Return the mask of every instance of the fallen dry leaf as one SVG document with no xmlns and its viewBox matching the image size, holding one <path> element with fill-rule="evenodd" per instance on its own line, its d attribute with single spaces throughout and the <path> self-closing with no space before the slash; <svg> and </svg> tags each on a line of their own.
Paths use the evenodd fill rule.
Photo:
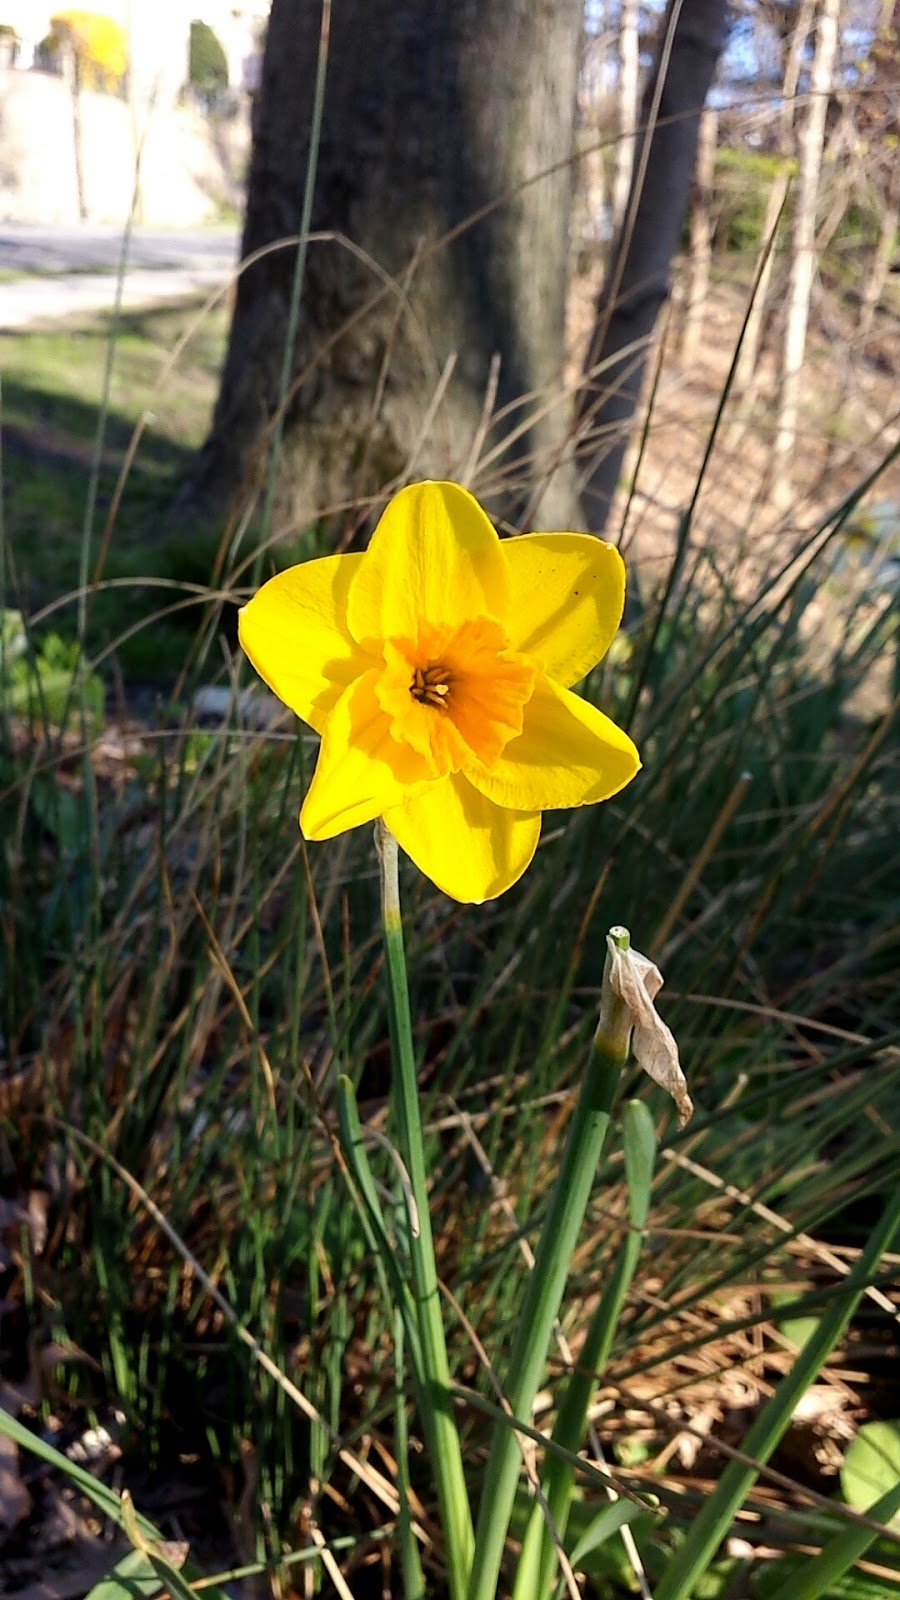
<svg viewBox="0 0 900 1600">
<path fill-rule="evenodd" d="M 19 1472 L 19 1455 L 17 1445 L 4 1434 L 0 1434 L 0 1529 L 10 1530 L 25 1518 L 31 1510 L 31 1498 Z"/>
</svg>

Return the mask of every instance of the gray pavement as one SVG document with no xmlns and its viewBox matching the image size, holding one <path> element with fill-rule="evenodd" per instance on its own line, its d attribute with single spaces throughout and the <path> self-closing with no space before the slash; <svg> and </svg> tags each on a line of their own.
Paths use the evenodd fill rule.
<svg viewBox="0 0 900 1600">
<path fill-rule="evenodd" d="M 46 319 L 113 309 L 122 251 L 122 229 L 92 225 L 79 227 L 41 226 L 0 223 L 0 331 L 15 330 Z M 127 309 L 210 291 L 228 281 L 236 268 L 239 240 L 236 228 L 203 230 L 152 230 L 136 228 L 130 237 L 121 304 Z"/>
</svg>

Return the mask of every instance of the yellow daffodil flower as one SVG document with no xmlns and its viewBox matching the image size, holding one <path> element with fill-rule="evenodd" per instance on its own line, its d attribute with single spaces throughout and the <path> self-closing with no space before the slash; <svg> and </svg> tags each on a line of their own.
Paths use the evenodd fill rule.
<svg viewBox="0 0 900 1600">
<path fill-rule="evenodd" d="M 322 736 L 317 764 L 299 819 L 308 840 L 323 840 L 380 817 L 418 867 L 450 896 L 469 903 L 494 898 L 518 880 L 536 852 L 543 809 L 581 806 L 607 799 L 630 781 L 641 765 L 633 741 L 596 707 L 569 691 L 604 655 L 620 624 L 624 601 L 624 566 L 615 548 L 586 534 L 533 533 L 501 541 L 476 499 L 455 483 L 424 482 L 402 489 L 388 505 L 365 552 L 323 557 L 296 566 L 270 579 L 239 613 L 240 642 L 257 671 L 277 696 Z"/>
</svg>

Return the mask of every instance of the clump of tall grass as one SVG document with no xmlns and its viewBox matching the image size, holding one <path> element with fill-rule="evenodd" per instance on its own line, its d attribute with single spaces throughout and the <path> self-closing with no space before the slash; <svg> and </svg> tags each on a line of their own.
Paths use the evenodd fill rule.
<svg viewBox="0 0 900 1600">
<path fill-rule="evenodd" d="M 890 595 L 860 594 L 839 558 L 878 469 L 814 522 L 750 590 L 725 578 L 728 561 L 689 514 L 673 525 L 668 564 L 649 582 L 632 547 L 642 604 L 587 691 L 635 734 L 645 772 L 622 797 L 549 827 L 531 872 L 499 905 L 463 910 L 405 875 L 410 993 L 438 1271 L 447 1289 L 446 1329 L 466 1470 L 477 1483 L 498 1404 L 487 1362 L 501 1359 L 522 1314 L 523 1242 L 537 1241 L 598 1009 L 607 924 L 625 919 L 668 977 L 666 1017 L 679 1039 L 698 1115 L 680 1134 L 660 1094 L 625 1073 L 624 1096 L 637 1096 L 660 1154 L 636 1179 L 626 1111 L 612 1129 L 572 1265 L 538 1430 L 548 1429 L 604 1288 L 629 1260 L 600 1375 L 591 1364 L 592 1457 L 571 1464 L 578 1488 L 564 1548 L 603 1593 L 642 1585 L 671 1600 L 700 1583 L 742 1588 L 765 1563 L 787 1585 L 799 1552 L 868 1547 L 826 1474 L 764 1466 L 831 1348 L 843 1337 L 861 1373 L 892 1349 L 896 1259 L 887 1254 L 900 1162 L 893 1125 L 899 1079 L 896 689 L 884 667 L 898 641 Z M 145 1459 L 198 1453 L 223 1474 L 243 1461 L 259 1518 L 239 1552 L 248 1573 L 287 1573 L 316 1554 L 352 1584 L 376 1558 L 392 1569 L 419 1540 L 429 1593 L 441 1593 L 448 1562 L 397 1346 L 403 1339 L 373 1264 L 371 1237 L 348 1195 L 338 1128 L 338 1081 L 350 1080 L 380 1201 L 403 1234 L 403 1194 L 385 1137 L 390 1068 L 375 863 L 367 837 L 307 848 L 295 827 L 312 754 L 309 736 L 247 692 L 227 621 L 257 557 L 228 546 L 216 586 L 183 595 L 198 611 L 197 666 L 149 724 L 94 726 L 85 711 L 93 672 L 88 605 L 65 713 L 23 720 L 4 692 L 0 880 L 7 1179 L 17 1194 L 40 1182 L 50 1192 L 51 1228 L 39 1250 L 23 1233 L 11 1282 L 22 1336 L 75 1340 L 97 1365 L 65 1368 L 69 1406 L 122 1411 Z M 180 1593 L 150 1526 L 67 1467 L 125 1530 L 138 1555 Z M 212 727 L 190 709 L 194 687 L 225 686 Z M 882 1532 L 873 1565 L 896 1574 L 896 1539 Z M 525 1538 L 530 1504 L 522 1488 L 512 1532 Z M 42 1448 L 21 1424 L 2 1424 L 24 1446 Z M 621 1497 L 605 1511 L 607 1472 Z M 522 1438 L 541 1460 L 542 1432 Z"/>
</svg>

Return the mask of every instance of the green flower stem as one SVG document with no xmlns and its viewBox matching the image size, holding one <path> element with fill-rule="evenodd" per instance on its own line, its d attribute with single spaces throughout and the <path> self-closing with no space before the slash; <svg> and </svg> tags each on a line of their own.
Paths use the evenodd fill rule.
<svg viewBox="0 0 900 1600">
<path fill-rule="evenodd" d="M 417 1213 L 418 1233 L 410 1231 L 409 1243 L 412 1286 L 418 1324 L 422 1372 L 418 1373 L 426 1441 L 435 1473 L 440 1512 L 447 1545 L 447 1562 L 452 1600 L 465 1600 L 473 1552 L 473 1530 L 460 1444 L 454 1413 L 430 1218 L 429 1200 L 399 896 L 398 845 L 381 822 L 376 825 L 376 841 L 381 865 L 382 909 L 393 1070 L 392 1107 L 398 1126 L 398 1147 L 407 1171 Z"/>
<path fill-rule="evenodd" d="M 579 1097 L 544 1224 L 510 1356 L 504 1392 L 513 1418 L 529 1423 L 572 1258 L 604 1144 L 622 1068 L 628 1057 L 632 1022 L 624 1003 L 611 990 L 608 959 L 604 972 L 599 1019 Z M 494 1600 L 521 1466 L 521 1453 L 514 1422 L 507 1418 L 495 1428 L 481 1498 L 468 1600 Z M 629 949 L 630 937 L 626 929 L 614 928 L 610 935 L 621 949 Z"/>
<path fill-rule="evenodd" d="M 640 1256 L 649 1208 L 656 1155 L 656 1138 L 652 1115 L 643 1101 L 629 1101 L 623 1109 L 622 1125 L 629 1204 L 629 1225 L 612 1272 L 602 1294 L 579 1355 L 578 1368 L 569 1375 L 559 1406 L 551 1439 L 570 1455 L 548 1453 L 542 1477 L 542 1489 L 552 1524 L 561 1539 L 566 1532 L 575 1484 L 575 1458 L 582 1444 L 590 1401 L 607 1363 L 621 1311 Z M 530 1600 L 553 1593 L 558 1554 L 540 1504 L 534 1504 L 516 1576 L 514 1600 Z"/>
</svg>

